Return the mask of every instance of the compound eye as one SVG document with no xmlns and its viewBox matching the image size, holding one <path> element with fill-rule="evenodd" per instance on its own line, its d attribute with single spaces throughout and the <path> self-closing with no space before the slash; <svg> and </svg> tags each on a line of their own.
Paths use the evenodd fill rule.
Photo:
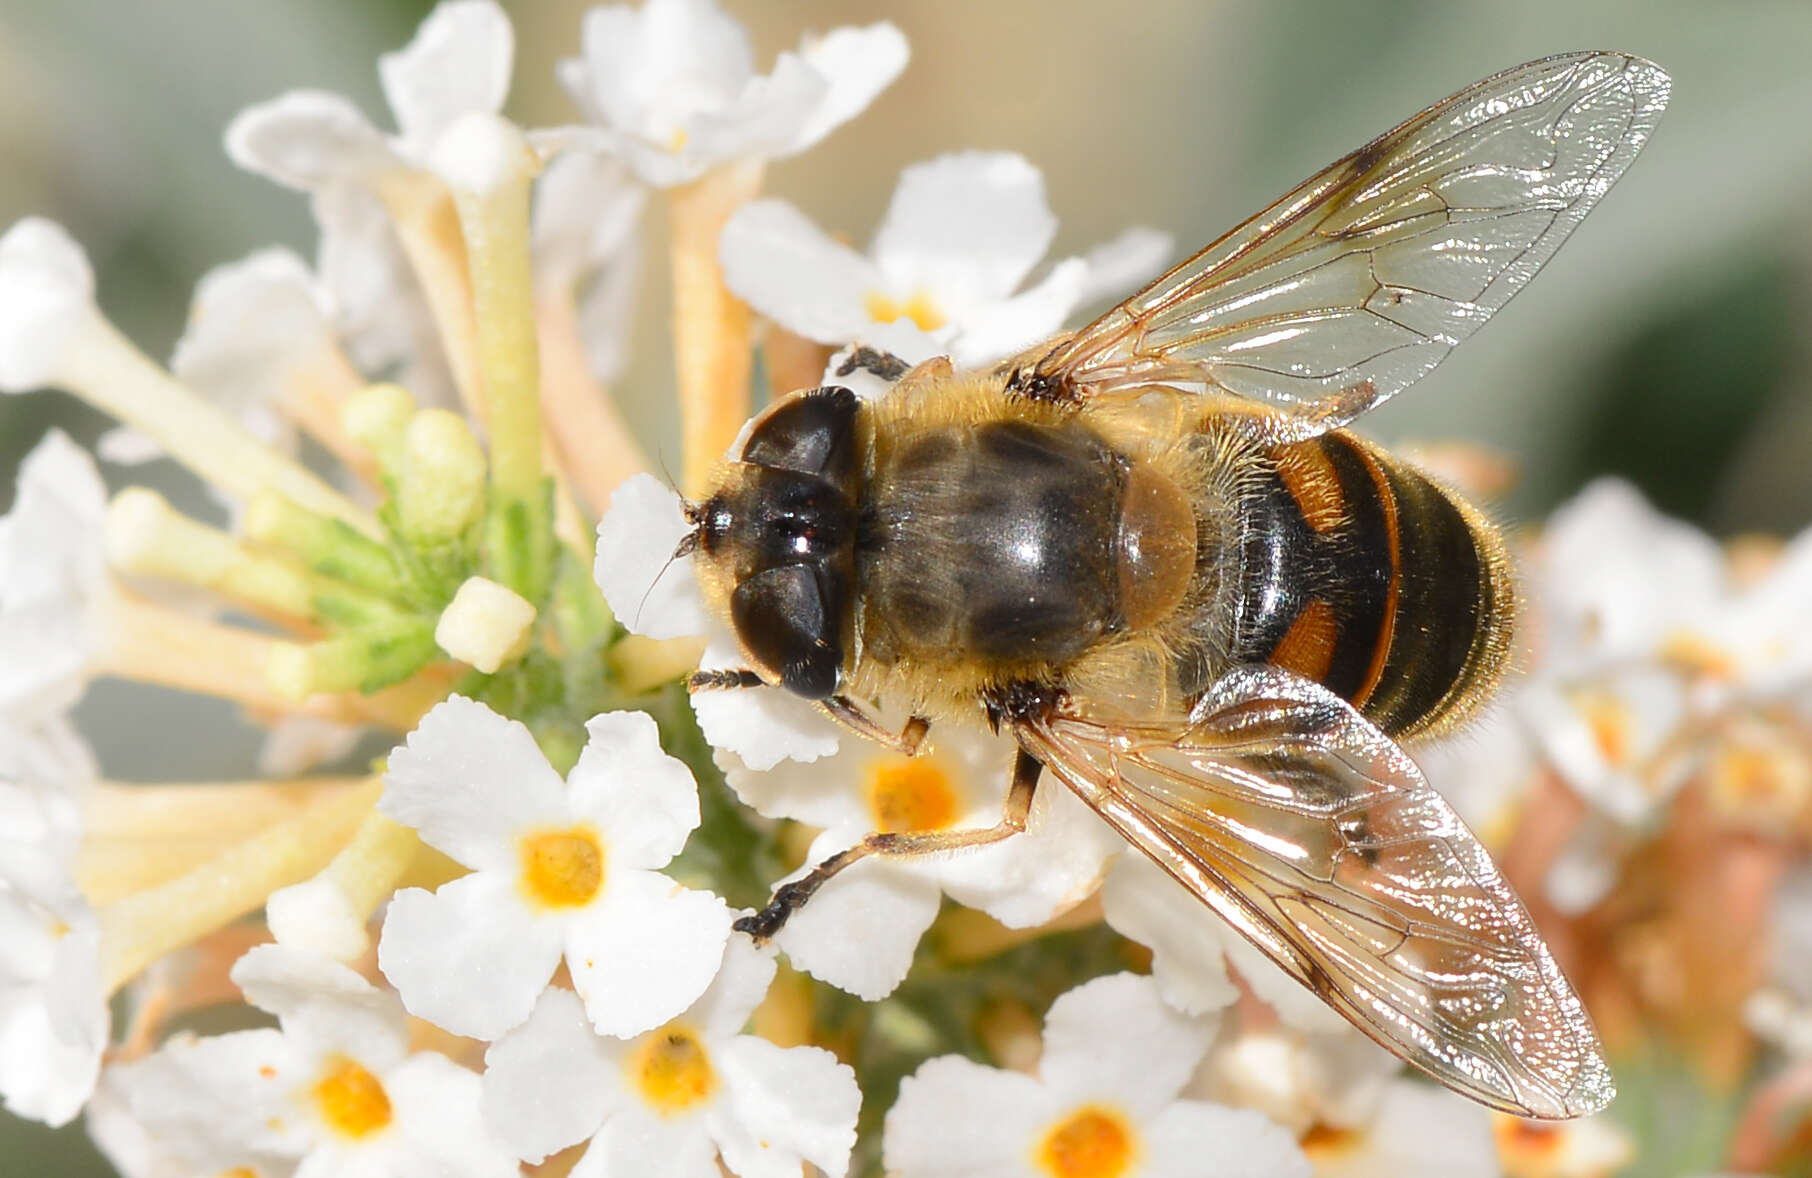
<svg viewBox="0 0 1812 1178">
<path fill-rule="evenodd" d="M 859 402 L 851 390 L 840 386 L 826 386 L 794 396 L 776 405 L 757 425 L 744 448 L 742 459 L 746 463 L 821 477 L 838 488 L 844 488 L 853 475 L 856 455 L 854 424 Z"/>
<path fill-rule="evenodd" d="M 824 699 L 836 690 L 843 654 L 836 633 L 839 620 L 828 615 L 814 571 L 806 565 L 786 565 L 765 570 L 740 581 L 731 597 L 731 618 L 738 635 L 753 658 L 779 674 L 782 687 L 807 699 Z"/>
</svg>

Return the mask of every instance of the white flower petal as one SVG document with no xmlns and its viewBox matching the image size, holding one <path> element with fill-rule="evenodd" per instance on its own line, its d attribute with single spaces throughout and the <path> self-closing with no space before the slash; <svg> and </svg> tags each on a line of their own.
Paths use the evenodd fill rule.
<svg viewBox="0 0 1812 1178">
<path fill-rule="evenodd" d="M 1328 1148 L 1313 1151 L 1316 1178 L 1373 1178 L 1380 1175 L 1437 1178 L 1494 1178 L 1503 1173 L 1492 1136 L 1488 1111 L 1456 1094 L 1402 1078 L 1390 1085 L 1372 1122 L 1356 1138 L 1335 1142 Z"/>
<path fill-rule="evenodd" d="M 1204 1102 L 1185 1100 L 1171 1104 L 1145 1125 L 1142 1174 L 1155 1178 L 1189 1178 L 1209 1172 L 1219 1178 L 1310 1178 L 1311 1164 L 1289 1132 L 1250 1109 L 1233 1109 Z"/>
<path fill-rule="evenodd" d="M 711 1111 L 720 1128 L 716 1136 L 727 1167 L 741 1178 L 790 1178 L 798 1173 L 801 1158 L 832 1176 L 845 1174 L 856 1138 L 855 1125 L 862 1098 L 852 1069 L 826 1050 L 813 1047 L 782 1048 L 754 1036 L 739 1036 L 715 1048 L 712 1055 L 726 1088 L 724 1105 Z"/>
<path fill-rule="evenodd" d="M 289 1034 L 305 1023 L 315 1041 L 358 1047 L 361 1058 L 379 1062 L 403 1058 L 408 1042 L 402 1006 L 395 994 L 377 988 L 345 964 L 309 950 L 281 944 L 265 944 L 247 951 L 234 965 L 230 975 L 250 1004 L 277 1016 Z"/>
<path fill-rule="evenodd" d="M 1004 298 L 1016 288 L 1048 248 L 1057 224 L 1046 202 L 1042 174 L 1021 156 L 1011 153 L 964 152 L 946 155 L 905 169 L 871 251 L 893 290 L 903 294 L 924 290 L 942 307 L 963 308 Z"/>
<path fill-rule="evenodd" d="M 167 452 L 155 439 L 129 426 L 117 426 L 103 432 L 95 443 L 95 452 L 104 461 L 118 465 L 138 466 L 164 457 Z"/>
<path fill-rule="evenodd" d="M 244 259 L 208 272 L 197 287 L 187 327 L 172 356 L 171 371 L 180 380 L 213 400 L 263 442 L 292 443 L 293 431 L 275 407 L 291 391 L 300 369 L 339 353 L 328 300 L 304 262 L 288 250 L 271 248 L 257 252 Z"/>
<path fill-rule="evenodd" d="M 388 907 L 380 939 L 378 964 L 410 1012 L 456 1034 L 492 1040 L 524 1021 L 560 961 L 563 928 L 559 921 L 530 918 L 516 895 L 514 879 L 488 872 L 477 872 L 441 886 L 434 894 L 414 887 L 397 892 Z"/>
<path fill-rule="evenodd" d="M 841 344 L 854 339 L 873 325 L 865 309 L 868 296 L 883 289 L 882 273 L 866 257 L 828 237 L 792 205 L 777 199 L 762 199 L 745 204 L 728 220 L 720 240 L 719 255 L 726 285 L 758 312 L 798 335 L 827 344 Z"/>
<path fill-rule="evenodd" d="M 355 961 L 370 947 L 365 917 L 354 909 L 344 890 L 328 877 L 318 877 L 273 892 L 265 903 L 266 922 L 279 943 L 343 962 Z"/>
<path fill-rule="evenodd" d="M 488 0 L 444 0 L 424 20 L 411 42 L 402 50 L 381 55 L 378 65 L 381 82 L 407 148 L 417 159 L 423 158 L 440 134 L 463 114 L 499 112 L 508 91 L 514 47 L 512 26 L 501 8 Z"/>
<path fill-rule="evenodd" d="M 620 260 L 627 263 L 635 250 L 637 231 L 648 191 L 634 180 L 620 160 L 597 151 L 564 150 L 547 165 L 535 184 L 532 229 L 537 287 L 569 287 L 599 267 Z"/>
<path fill-rule="evenodd" d="M 26 392 L 57 381 L 65 357 L 83 333 L 98 323 L 99 315 L 93 300 L 93 273 L 83 250 L 59 224 L 32 216 L 16 222 L 0 240 L 0 392 Z"/>
<path fill-rule="evenodd" d="M 937 876 L 945 892 L 959 903 L 982 910 L 1010 928 L 1028 928 L 1049 920 L 1093 894 L 1102 882 L 1110 859 L 1125 843 L 1070 790 L 1061 788 L 1038 790 L 1025 833 L 970 853 L 949 856 L 937 864 Z M 1003 761 L 998 773 L 1003 800 L 1010 761 Z M 978 825 L 991 825 L 998 814 L 980 815 Z"/>
<path fill-rule="evenodd" d="M 654 871 L 612 870 L 603 898 L 574 916 L 568 926 L 565 941 L 566 963 L 595 1028 L 602 1034 L 626 1037 L 643 1033 L 685 1011 L 705 990 L 719 970 L 733 917 L 722 899 L 711 893 L 687 889 Z"/>
<path fill-rule="evenodd" d="M 394 1130 L 406 1138 L 416 1158 L 394 1172 L 460 1176 L 464 1178 L 519 1178 L 517 1160 L 489 1130 L 480 1112 L 482 1088 L 479 1076 L 434 1052 L 419 1052 L 380 1077 L 395 1114 Z"/>
<path fill-rule="evenodd" d="M 68 1035 L 47 1000 L 32 1000 L 32 995 L 0 994 L 0 1102 L 12 1114 L 56 1126 L 66 1124 L 80 1112 L 96 1084 L 107 1036 L 108 1018 L 97 984 L 94 989 L 90 1024 L 78 1038 Z"/>
<path fill-rule="evenodd" d="M 380 811 L 398 822 L 419 831 L 423 840 L 469 867 L 511 871 L 518 865 L 512 833 L 540 826 L 562 826 L 570 817 L 563 783 L 545 759 L 529 730 L 518 721 L 508 720 L 477 701 L 454 695 L 431 709 L 389 759 Z"/>
<path fill-rule="evenodd" d="M 108 1068 L 109 1081 L 117 1085 L 134 1116 L 148 1129 L 156 1142 L 178 1158 L 195 1166 L 183 1174 L 206 1173 L 247 1162 L 249 1153 L 261 1164 L 297 1157 L 308 1148 L 310 1135 L 306 1118 L 291 1116 L 290 1092 L 297 1080 L 297 1054 L 282 1032 L 268 1027 L 197 1039 L 181 1034 L 142 1061 Z"/>
<path fill-rule="evenodd" d="M 1215 933 L 1220 937 L 1228 964 L 1247 984 L 1253 994 L 1272 1008 L 1285 1025 L 1310 1033 L 1328 1033 L 1342 1029 L 1347 1025 L 1344 1018 L 1301 983 L 1268 958 L 1262 951 L 1224 922 L 1215 917 Z"/>
<path fill-rule="evenodd" d="M 743 27 L 709 0 L 651 0 L 639 9 L 624 5 L 599 6 L 586 13 L 582 31 L 587 96 L 599 118 L 608 125 L 626 127 L 659 139 L 673 129 L 639 126 L 636 121 L 658 112 L 662 99 L 679 106 L 722 105 L 740 93 L 754 72 L 752 51 Z"/>
<path fill-rule="evenodd" d="M 339 182 L 361 182 L 380 172 L 402 166 L 383 136 L 349 100 L 332 92 L 297 90 L 245 109 L 228 125 L 225 142 L 227 154 L 236 165 L 294 189 L 317 190 Z"/>
<path fill-rule="evenodd" d="M 886 1172 L 899 1178 L 1004 1178 L 1009 1175 L 1042 1178 L 1032 1167 L 1032 1150 L 1057 1106 L 1036 1080 L 1022 1074 L 985 1067 L 958 1056 L 941 1056 L 926 1062 L 902 1081 L 898 1097 L 884 1121 L 883 1165 Z"/>
<path fill-rule="evenodd" d="M 800 130 L 829 95 L 829 82 L 792 53 L 781 53 L 771 74 L 752 78 L 732 103 L 717 109 L 700 110 L 685 116 L 681 127 L 687 135 L 679 149 L 670 153 L 693 174 L 701 173 L 707 167 L 740 159 L 767 159 L 791 153 L 800 137 Z"/>
<path fill-rule="evenodd" d="M 1085 256 L 1088 272 L 1079 297 L 1079 304 L 1130 293 L 1142 287 L 1163 270 L 1173 254 L 1175 241 L 1172 235 L 1149 227 L 1135 226 L 1124 231 L 1113 239 L 1091 248 Z"/>
<path fill-rule="evenodd" d="M 719 972 L 698 1000 L 682 1015 L 685 1022 L 698 1028 L 705 1039 L 712 1041 L 729 1038 L 741 1033 L 766 994 L 777 971 L 774 947 L 767 945 L 758 946 L 746 935 L 732 935 L 727 942 Z"/>
<path fill-rule="evenodd" d="M 917 943 L 936 917 L 941 894 L 936 881 L 907 866 L 871 856 L 844 869 L 792 917 L 774 940 L 797 968 L 870 1002 L 889 995 L 908 974 Z M 847 832 L 830 831 L 815 841 L 806 862 L 814 865 L 851 842 Z"/>
<path fill-rule="evenodd" d="M 662 1178 L 723 1178 L 716 1160 L 717 1151 L 707 1132 L 702 1117 L 665 1118 L 637 1102 L 622 1106 L 612 1115 L 574 1169 L 570 1178 L 621 1178 L 628 1175 L 658 1175 Z"/>
<path fill-rule="evenodd" d="M 586 723 L 589 739 L 568 779 L 569 803 L 574 817 L 595 820 L 615 866 L 656 869 L 664 866 L 680 851 L 700 820 L 697 786 L 686 764 L 662 752 L 655 720 L 641 711 L 618 711 L 598 715 Z"/>
<path fill-rule="evenodd" d="M 681 498 L 650 474 L 637 474 L 624 481 L 612 494 L 609 506 L 599 524 L 594 576 L 614 614 L 632 632 L 659 639 L 705 634 L 711 622 L 689 560 L 673 558 L 678 546 L 691 529 L 683 515 Z"/>
<path fill-rule="evenodd" d="M 496 1042 L 486 1051 L 483 1082 L 485 1122 L 523 1159 L 537 1163 L 545 1157 L 591 1136 L 602 1124 L 620 1081 L 620 1063 L 599 1049 L 604 1043 L 594 1034 L 579 997 L 567 989 L 551 988 L 543 992 L 527 1022 Z"/>
<path fill-rule="evenodd" d="M 974 367 L 1014 354 L 1055 334 L 1080 300 L 1089 268 L 1083 260 L 1072 258 L 1058 262 L 1039 284 L 1013 297 L 994 304 L 965 321 L 964 327 L 951 344 L 959 366 Z"/>
<path fill-rule="evenodd" d="M 779 687 L 694 692 L 689 698 L 704 737 L 716 748 L 733 754 L 750 769 L 767 770 L 787 759 L 808 762 L 837 753 L 841 740 L 837 726 L 807 701 Z M 731 640 L 718 638 L 708 646 L 700 662 L 701 670 L 741 667 L 745 662 Z"/>
<path fill-rule="evenodd" d="M 1101 891 L 1105 920 L 1115 931 L 1153 950 L 1152 975 L 1165 1001 L 1187 1013 L 1198 1014 L 1228 1006 L 1239 994 L 1228 975 L 1220 936 L 1204 934 L 1210 923 L 1220 919 L 1142 854 L 1124 853 L 1109 873 Z"/>
<path fill-rule="evenodd" d="M 806 64 L 828 82 L 826 91 L 784 154 L 792 154 L 814 145 L 839 126 L 858 115 L 903 71 L 911 55 L 905 36 L 889 21 L 862 27 L 840 27 L 818 38 L 807 38 L 798 52 Z"/>
<path fill-rule="evenodd" d="M 1213 1031 L 1212 1023 L 1182 1015 L 1164 1003 L 1151 978 L 1123 973 L 1094 979 L 1063 994 L 1051 1005 L 1044 1024 L 1044 1049 L 1039 1068 L 1040 1079 L 1065 1103 L 1093 1098 L 1111 1100 L 1139 1118 L 1151 1115 L 1176 1098 L 1206 1053 Z"/>
</svg>

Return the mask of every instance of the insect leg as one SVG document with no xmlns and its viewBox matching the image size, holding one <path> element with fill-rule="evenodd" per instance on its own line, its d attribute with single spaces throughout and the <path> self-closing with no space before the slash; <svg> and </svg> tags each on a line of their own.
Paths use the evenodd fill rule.
<svg viewBox="0 0 1812 1178">
<path fill-rule="evenodd" d="M 836 370 L 837 376 L 847 376 L 859 369 L 891 382 L 896 381 L 911 368 L 904 360 L 890 353 L 859 344 Z"/>
<path fill-rule="evenodd" d="M 904 857 L 985 846 L 1024 832 L 1043 764 L 1022 750 L 1017 755 L 1013 775 L 1000 822 L 989 828 L 949 831 L 874 833 L 853 846 L 827 858 L 807 874 L 776 889 L 768 906 L 755 914 L 736 921 L 734 928 L 764 942 L 777 934 L 793 913 L 801 907 L 830 879 L 850 864 L 870 855 Z"/>
<path fill-rule="evenodd" d="M 857 703 L 842 695 L 834 695 L 820 702 L 820 706 L 836 722 L 861 736 L 907 756 L 914 756 L 929 728 L 929 721 L 919 716 L 911 717 L 899 733 L 890 731 Z"/>
</svg>

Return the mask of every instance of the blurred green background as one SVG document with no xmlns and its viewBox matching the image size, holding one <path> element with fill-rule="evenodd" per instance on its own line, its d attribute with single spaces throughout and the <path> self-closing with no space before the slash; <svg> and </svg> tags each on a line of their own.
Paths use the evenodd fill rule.
<svg viewBox="0 0 1812 1178">
<path fill-rule="evenodd" d="M 1174 233 L 1180 254 L 1208 241 L 1313 170 L 1434 100 L 1512 63 L 1571 48 L 1618 48 L 1652 57 L 1675 76 L 1674 102 L 1651 146 L 1526 295 L 1436 373 L 1367 422 L 1383 438 L 1482 441 L 1507 453 L 1521 472 L 1499 515 L 1534 520 L 1599 472 L 1627 474 L 1664 508 L 1719 532 L 1796 532 L 1812 515 L 1812 354 L 1806 349 L 1812 246 L 1812 6 L 1806 3 L 1540 0 L 1484 4 L 1283 0 L 843 3 L 728 1 L 751 27 L 762 68 L 806 30 L 889 17 L 907 32 L 914 62 L 869 112 L 805 156 L 773 166 L 768 187 L 858 242 L 871 235 L 902 165 L 965 146 L 1020 150 L 1042 168 L 1061 227 L 1055 253 L 1079 252 L 1135 223 Z M 431 5 L 417 0 L 287 3 L 234 0 L 3 0 L 0 16 L 0 225 L 36 213 L 63 221 L 92 252 L 103 305 L 153 356 L 167 356 L 185 317 L 190 288 L 208 268 L 275 241 L 312 255 L 312 231 L 302 197 L 232 169 L 219 147 L 224 124 L 241 107 L 298 86 L 346 92 L 386 126 L 375 56 L 404 42 Z M 245 775 L 256 741 L 226 706 L 100 683 L 80 711 L 110 776 L 150 781 Z M 576 51 L 583 2 L 511 4 L 519 49 L 510 112 L 531 126 L 569 121 L 574 113 L 552 79 L 553 62 Z M 671 455 L 664 273 L 653 248 L 633 370 L 620 389 L 631 418 Z M 0 398 L 0 509 L 8 503 L 17 461 L 51 424 L 90 442 L 106 424 L 61 393 Z M 0 1117 L 0 1176 L 106 1173 L 77 1128 L 56 1133 Z M 189 511 L 217 513 L 178 472 L 158 469 L 154 479 Z M 646 226 L 654 243 L 663 229 L 658 207 Z"/>
</svg>

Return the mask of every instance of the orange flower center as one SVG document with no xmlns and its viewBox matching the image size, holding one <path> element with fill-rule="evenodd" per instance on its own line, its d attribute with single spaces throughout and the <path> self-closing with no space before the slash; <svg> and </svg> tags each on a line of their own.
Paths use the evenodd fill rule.
<svg viewBox="0 0 1812 1178">
<path fill-rule="evenodd" d="M 871 770 L 868 799 L 876 830 L 885 833 L 905 833 L 943 830 L 954 824 L 961 815 L 960 799 L 947 773 L 926 755 L 880 763 Z"/>
<path fill-rule="evenodd" d="M 716 1078 L 707 1052 L 694 1033 L 682 1027 L 670 1025 L 652 1035 L 629 1059 L 629 1071 L 632 1082 L 648 1104 L 664 1114 L 680 1112 L 706 1099 L 715 1088 Z"/>
<path fill-rule="evenodd" d="M 1310 1127 L 1302 1136 L 1299 1143 L 1302 1150 L 1314 1162 L 1329 1162 L 1353 1151 L 1362 1143 L 1363 1136 L 1359 1131 L 1326 1125 L 1318 1122 Z"/>
<path fill-rule="evenodd" d="M 598 837 L 588 827 L 575 827 L 565 831 L 546 831 L 524 837 L 519 844 L 522 861 L 522 886 L 534 902 L 549 908 L 577 907 L 589 903 L 598 893 L 603 881 L 604 853 Z"/>
<path fill-rule="evenodd" d="M 1036 1155 L 1038 1165 L 1053 1178 L 1118 1178 L 1127 1173 L 1133 1160 L 1136 1139 L 1123 1117 L 1112 1111 L 1089 1105 L 1078 1110 L 1054 1126 L 1039 1145 Z"/>
<path fill-rule="evenodd" d="M 359 1139 L 386 1127 L 392 1120 L 391 1104 L 382 1084 L 372 1073 L 352 1059 L 341 1056 L 330 1060 L 327 1072 L 314 1086 L 311 1093 L 321 1118 L 336 1134 L 351 1139 Z"/>
</svg>

